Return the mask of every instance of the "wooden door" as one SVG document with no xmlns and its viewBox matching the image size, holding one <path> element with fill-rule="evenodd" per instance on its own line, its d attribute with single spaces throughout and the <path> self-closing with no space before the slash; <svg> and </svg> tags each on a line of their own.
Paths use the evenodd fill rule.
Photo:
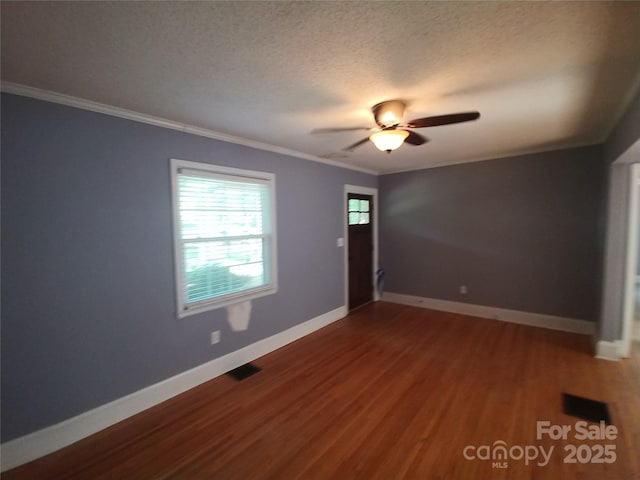
<svg viewBox="0 0 640 480">
<path fill-rule="evenodd" d="M 371 195 L 349 193 L 347 197 L 348 234 L 349 302 L 349 309 L 351 310 L 367 303 L 373 301 L 373 203 Z"/>
</svg>

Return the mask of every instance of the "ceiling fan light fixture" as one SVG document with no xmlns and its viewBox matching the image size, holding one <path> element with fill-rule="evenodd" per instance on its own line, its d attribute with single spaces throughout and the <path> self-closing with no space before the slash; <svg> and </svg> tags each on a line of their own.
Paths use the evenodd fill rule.
<svg viewBox="0 0 640 480">
<path fill-rule="evenodd" d="M 409 136 L 409 132 L 404 130 L 385 130 L 372 134 L 369 138 L 380 151 L 385 151 L 388 153 L 400 147 L 404 141 Z"/>
</svg>

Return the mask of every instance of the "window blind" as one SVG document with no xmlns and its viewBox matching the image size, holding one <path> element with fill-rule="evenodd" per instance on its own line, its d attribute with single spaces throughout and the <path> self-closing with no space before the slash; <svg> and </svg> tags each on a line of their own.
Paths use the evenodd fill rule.
<svg viewBox="0 0 640 480">
<path fill-rule="evenodd" d="M 271 216 L 271 183 L 264 180 L 217 174 L 211 172 L 180 169 L 177 173 L 177 201 L 179 213 L 179 239 L 182 258 L 182 294 L 185 310 L 217 300 L 231 298 L 268 287 L 270 283 L 270 257 L 272 237 Z"/>
</svg>

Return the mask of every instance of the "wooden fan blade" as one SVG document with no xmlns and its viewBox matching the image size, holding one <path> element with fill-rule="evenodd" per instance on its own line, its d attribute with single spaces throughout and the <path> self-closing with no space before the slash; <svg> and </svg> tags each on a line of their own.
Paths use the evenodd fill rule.
<svg viewBox="0 0 640 480">
<path fill-rule="evenodd" d="M 372 129 L 369 127 L 347 127 L 345 128 L 324 128 L 314 129 L 309 133 L 314 134 L 318 134 L 333 133 L 351 131 L 363 131 L 363 130 L 367 131 Z"/>
<path fill-rule="evenodd" d="M 427 138 L 419 134 L 412 131 L 406 130 L 404 130 L 409 132 L 409 136 L 404 140 L 404 143 L 406 143 L 417 146 L 421 145 L 429 141 Z"/>
<path fill-rule="evenodd" d="M 368 137 L 366 138 L 361 140 L 343 149 L 343 151 L 352 151 L 356 148 L 365 143 L 370 140 L 369 139 Z"/>
<path fill-rule="evenodd" d="M 480 117 L 480 112 L 465 112 L 454 114 L 426 117 L 412 120 L 408 122 L 406 126 L 412 128 L 418 128 L 431 127 L 458 123 L 476 120 Z"/>
</svg>

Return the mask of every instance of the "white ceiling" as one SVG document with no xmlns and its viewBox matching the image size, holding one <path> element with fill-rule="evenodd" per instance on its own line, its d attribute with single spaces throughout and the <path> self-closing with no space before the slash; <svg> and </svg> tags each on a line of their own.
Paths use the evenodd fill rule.
<svg viewBox="0 0 640 480">
<path fill-rule="evenodd" d="M 83 98 L 312 155 L 338 158 L 341 162 L 382 172 L 401 171 L 602 142 L 623 111 L 640 83 L 640 2 L 190 2 L 1 2 L 2 80 Z M 417 130 L 432 141 L 419 147 L 407 145 L 388 155 L 376 150 L 371 141 L 341 159 L 341 149 L 366 136 L 368 132 L 345 132 L 311 136 L 310 131 L 319 127 L 374 126 L 369 108 L 379 101 L 403 98 L 408 104 L 405 119 L 473 110 L 482 112 L 479 121 Z"/>
</svg>

